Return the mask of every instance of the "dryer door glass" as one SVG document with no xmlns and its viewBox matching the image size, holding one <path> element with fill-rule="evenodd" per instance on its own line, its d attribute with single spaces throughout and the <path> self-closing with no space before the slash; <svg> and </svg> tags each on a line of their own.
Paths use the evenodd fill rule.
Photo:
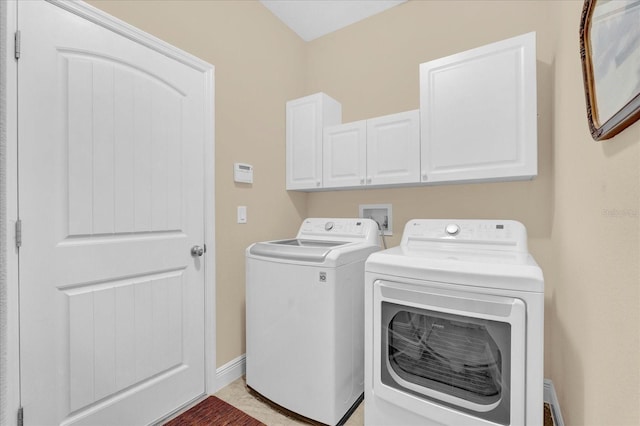
<svg viewBox="0 0 640 426">
<path fill-rule="evenodd" d="M 509 402 L 511 327 L 509 323 L 428 310 L 386 302 L 382 302 L 383 334 L 382 359 L 386 360 L 381 377 L 384 383 L 397 389 L 408 391 L 469 412 L 483 419 L 503 424 L 509 424 Z"/>
</svg>

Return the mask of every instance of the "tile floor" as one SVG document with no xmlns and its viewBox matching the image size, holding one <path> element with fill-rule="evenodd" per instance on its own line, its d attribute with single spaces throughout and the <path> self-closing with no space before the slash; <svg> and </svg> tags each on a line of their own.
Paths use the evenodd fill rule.
<svg viewBox="0 0 640 426">
<path fill-rule="evenodd" d="M 276 410 L 269 405 L 261 401 L 249 393 L 246 387 L 245 377 L 238 379 L 216 393 L 215 396 L 243 411 L 249 415 L 269 426 L 280 426 L 309 425 L 309 423 L 296 419 L 290 417 Z M 347 426 L 360 426 L 364 425 L 364 404 L 361 403 L 345 424 Z"/>
</svg>

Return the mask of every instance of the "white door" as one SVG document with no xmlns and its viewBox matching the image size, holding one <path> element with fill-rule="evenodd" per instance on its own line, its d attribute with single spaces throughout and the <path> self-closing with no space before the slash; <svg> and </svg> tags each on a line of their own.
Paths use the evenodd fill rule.
<svg viewBox="0 0 640 426">
<path fill-rule="evenodd" d="M 418 109 L 367 120 L 367 185 L 412 183 L 418 183 L 420 179 L 420 127 Z"/>
<path fill-rule="evenodd" d="M 366 120 L 354 122 L 324 128 L 323 143 L 323 188 L 361 186 L 365 184 L 366 170 Z"/>
<path fill-rule="evenodd" d="M 23 228 L 20 266 L 21 398 L 26 425 L 78 424 L 125 425 L 148 424 L 204 393 L 204 258 L 192 257 L 190 247 L 204 243 L 203 187 L 206 103 L 204 73 L 45 1 L 26 1 L 19 4 L 19 25 L 23 51 L 18 63 L 19 119 L 19 207 Z"/>
</svg>

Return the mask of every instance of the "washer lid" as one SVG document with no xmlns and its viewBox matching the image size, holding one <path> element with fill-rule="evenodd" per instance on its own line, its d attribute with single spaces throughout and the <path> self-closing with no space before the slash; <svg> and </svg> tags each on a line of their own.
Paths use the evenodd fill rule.
<svg viewBox="0 0 640 426">
<path fill-rule="evenodd" d="M 282 240 L 256 243 L 250 247 L 249 252 L 253 255 L 268 257 L 319 263 L 324 262 L 327 256 L 334 248 L 348 244 L 350 242 L 323 241 L 317 240 L 295 239 Z"/>
</svg>

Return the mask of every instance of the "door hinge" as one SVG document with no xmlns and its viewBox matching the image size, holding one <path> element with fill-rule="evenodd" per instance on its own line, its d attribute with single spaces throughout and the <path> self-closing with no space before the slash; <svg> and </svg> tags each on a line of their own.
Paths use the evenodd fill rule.
<svg viewBox="0 0 640 426">
<path fill-rule="evenodd" d="M 15 32 L 14 39 L 15 43 L 14 52 L 15 59 L 17 60 L 20 58 L 21 54 L 21 33 L 19 30 Z"/>
<path fill-rule="evenodd" d="M 24 424 L 24 418 L 23 407 L 19 407 L 17 415 L 17 426 L 23 426 Z"/>
<path fill-rule="evenodd" d="M 20 248 L 22 244 L 22 220 L 18 219 L 15 224 L 15 240 L 16 248 Z"/>
</svg>

